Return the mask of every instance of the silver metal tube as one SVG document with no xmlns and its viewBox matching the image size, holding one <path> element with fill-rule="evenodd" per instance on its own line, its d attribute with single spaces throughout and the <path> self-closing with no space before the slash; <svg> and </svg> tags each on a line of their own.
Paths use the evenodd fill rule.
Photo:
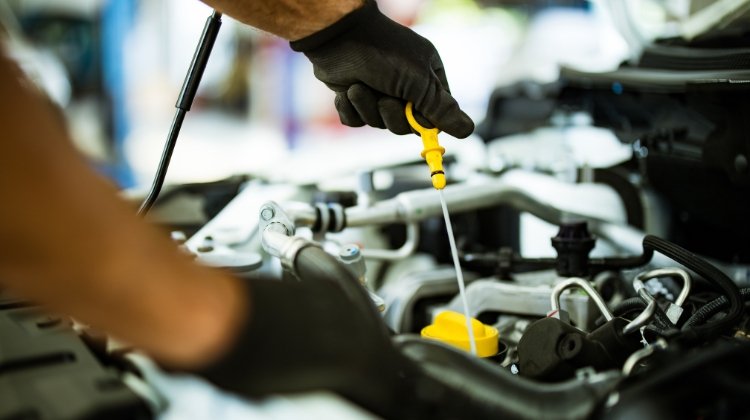
<svg viewBox="0 0 750 420">
<path fill-rule="evenodd" d="M 552 312 L 560 310 L 560 297 L 563 291 L 572 288 L 577 287 L 583 289 L 589 296 L 596 305 L 607 321 L 611 321 L 614 317 L 601 296 L 588 281 L 583 279 L 573 277 L 575 278 L 569 278 L 555 285 L 552 290 L 550 298 Z"/>
<path fill-rule="evenodd" d="M 262 239 L 263 248 L 271 255 L 279 258 L 284 268 L 294 272 L 294 262 L 297 255 L 300 250 L 308 246 L 316 246 L 314 243 L 297 236 L 289 236 L 271 228 L 263 230 Z"/>
<path fill-rule="evenodd" d="M 304 202 L 284 202 L 280 206 L 293 222 L 296 227 L 310 227 L 314 225 L 317 219 L 316 211 L 314 207 Z"/>
<path fill-rule="evenodd" d="M 558 224 L 563 218 L 562 212 L 554 207 L 541 203 L 522 190 L 498 180 L 497 182 L 484 182 L 480 184 L 464 184 L 447 186 L 443 191 L 447 205 L 452 212 L 459 213 L 465 211 L 489 207 L 501 204 L 507 204 L 532 213 L 545 220 Z M 347 226 L 351 227 L 399 222 L 407 223 L 420 221 L 427 218 L 442 215 L 442 210 L 439 195 L 433 188 L 404 192 L 392 199 L 380 202 L 368 208 L 352 208 L 346 210 Z"/>
<path fill-rule="evenodd" d="M 371 249 L 365 248 L 361 251 L 363 256 L 369 259 L 391 261 L 400 260 L 412 255 L 417 248 L 419 240 L 419 225 L 416 223 L 408 223 L 406 226 L 406 239 L 403 245 L 399 248 L 394 250 L 384 249 Z"/>
<path fill-rule="evenodd" d="M 642 254 L 642 240 L 646 233 L 631 227 L 572 212 L 565 211 L 544 203 L 543 198 L 531 194 L 532 186 L 524 187 L 524 175 L 517 171 L 513 173 L 512 182 L 507 181 L 508 176 L 484 179 L 480 182 L 449 185 L 443 190 L 447 206 L 451 212 L 457 213 L 500 205 L 508 205 L 518 210 L 527 212 L 549 223 L 558 225 L 574 220 L 588 222 L 590 231 L 603 239 L 608 240 L 616 247 L 631 254 Z M 439 216 L 442 212 L 439 195 L 433 188 L 404 192 L 391 199 L 379 202 L 370 207 L 358 207 L 346 209 L 347 226 L 352 227 L 393 223 L 413 223 L 432 217 Z"/>
<path fill-rule="evenodd" d="M 683 282 L 683 286 L 678 296 L 675 301 L 676 305 L 681 307 L 686 300 L 691 290 L 692 284 L 692 279 L 690 275 L 686 270 L 679 268 L 660 268 L 641 273 L 636 276 L 633 281 L 634 289 L 637 290 L 645 286 L 644 282 L 648 280 L 661 277 L 680 278 Z"/>
<path fill-rule="evenodd" d="M 642 349 L 636 351 L 630 355 L 624 364 L 622 370 L 623 374 L 627 376 L 630 375 L 638 363 L 650 356 L 658 349 L 663 350 L 667 348 L 667 342 L 663 338 L 659 338 L 656 342 Z"/>
<path fill-rule="evenodd" d="M 399 215 L 399 204 L 395 198 L 379 202 L 372 206 L 366 207 L 357 207 L 347 208 L 345 212 L 346 215 L 347 227 L 355 227 L 387 224 L 401 222 Z"/>
<path fill-rule="evenodd" d="M 657 304 L 654 298 L 646 291 L 645 286 L 638 289 L 639 296 L 648 302 L 646 308 L 634 319 L 627 324 L 623 329 L 623 334 L 628 334 L 637 330 L 648 323 L 654 316 L 656 312 L 656 308 Z"/>
</svg>

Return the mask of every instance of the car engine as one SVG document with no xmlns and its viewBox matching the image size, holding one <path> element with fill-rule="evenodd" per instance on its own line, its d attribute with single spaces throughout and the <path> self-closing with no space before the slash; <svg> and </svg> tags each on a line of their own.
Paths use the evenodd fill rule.
<svg viewBox="0 0 750 420">
<path fill-rule="evenodd" d="M 750 143 L 748 135 L 750 80 L 747 48 L 721 48 L 733 34 L 683 44 L 674 40 L 645 47 L 639 57 L 611 72 L 595 73 L 564 67 L 556 83 L 523 82 L 494 91 L 476 139 L 449 149 L 444 159 L 448 184 L 444 191 L 466 284 L 465 299 L 477 335 L 491 330 L 492 353 L 477 357 L 455 342 L 465 333 L 464 303 L 452 263 L 438 193 L 431 187 L 421 159 L 395 159 L 393 164 L 366 166 L 356 174 L 338 175 L 310 182 L 249 176 L 211 183 L 176 186 L 163 194 L 154 209 L 157 221 L 172 231 L 174 242 L 201 263 L 231 271 L 240 277 L 270 277 L 283 281 L 311 281 L 297 259 L 303 249 L 319 248 L 360 281 L 357 285 L 388 333 L 387 351 L 395 353 L 414 383 L 410 418 L 660 418 L 746 418 L 750 413 L 750 318 L 745 308 L 750 300 Z M 113 350 L 105 338 L 66 319 L 42 314 L 32 305 L 5 297 L 0 303 L 0 341 L 19 343 L 0 357 L 0 395 L 14 397 L 0 403 L 0 418 L 151 418 L 167 405 L 129 348 Z M 205 218 L 196 222 L 174 221 L 170 205 L 181 201 L 199 207 Z M 68 388 L 86 396 L 76 407 L 66 406 L 59 390 Z M 29 386 L 40 377 L 58 378 L 54 387 L 42 390 Z M 449 331 L 444 338 L 425 337 L 425 329 L 436 326 Z M 397 408 L 367 409 L 376 415 L 390 418 Z M 477 149 L 483 160 L 465 159 L 465 148 Z"/>
</svg>

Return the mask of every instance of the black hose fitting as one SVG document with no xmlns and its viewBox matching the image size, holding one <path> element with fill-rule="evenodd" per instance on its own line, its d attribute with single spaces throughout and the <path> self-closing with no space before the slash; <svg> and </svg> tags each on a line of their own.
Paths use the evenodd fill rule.
<svg viewBox="0 0 750 420">
<path fill-rule="evenodd" d="M 583 277 L 589 275 L 589 254 L 595 245 L 595 238 L 590 235 L 588 231 L 586 222 L 576 222 L 561 225 L 556 236 L 551 239 L 551 243 L 557 252 L 556 266 L 556 270 L 559 275 L 563 277 Z"/>
</svg>

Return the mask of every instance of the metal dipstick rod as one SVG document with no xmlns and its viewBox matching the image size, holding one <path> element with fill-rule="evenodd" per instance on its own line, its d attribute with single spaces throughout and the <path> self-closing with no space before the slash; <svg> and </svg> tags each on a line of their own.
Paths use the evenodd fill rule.
<svg viewBox="0 0 750 420">
<path fill-rule="evenodd" d="M 425 160 L 430 170 L 431 181 L 434 188 L 438 191 L 451 251 L 464 312 L 470 350 L 473 355 L 477 355 L 477 347 L 471 320 L 470 311 L 466 297 L 465 284 L 458 256 L 457 248 L 445 198 L 442 192 L 446 185 L 446 179 L 442 161 L 442 156 L 446 150 L 439 143 L 438 136 L 439 130 L 435 128 L 427 128 L 420 125 L 413 116 L 413 103 L 408 101 L 405 111 L 405 115 L 410 126 L 420 135 L 424 147 L 421 155 Z"/>
</svg>

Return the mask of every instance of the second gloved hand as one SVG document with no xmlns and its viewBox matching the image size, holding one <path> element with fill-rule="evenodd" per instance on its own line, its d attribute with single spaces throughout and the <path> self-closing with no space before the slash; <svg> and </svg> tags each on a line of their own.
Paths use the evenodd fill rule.
<svg viewBox="0 0 750 420">
<path fill-rule="evenodd" d="M 292 49 L 304 53 L 313 64 L 315 76 L 336 92 L 335 104 L 342 123 L 346 125 L 356 127 L 366 125 L 388 129 L 397 134 L 406 134 L 412 132 L 403 112 L 407 101 L 413 102 L 415 109 L 440 130 L 459 138 L 466 138 L 474 129 L 474 123 L 460 108 L 450 93 L 443 64 L 434 46 L 426 39 L 381 14 L 375 2 L 368 0 L 364 6 L 350 13 L 329 27 L 302 39 L 291 42 Z"/>
<path fill-rule="evenodd" d="M 390 335 L 381 317 L 364 289 L 350 271 L 333 257 L 316 247 L 306 247 L 299 252 L 295 265 L 301 280 L 285 282 L 262 279 L 248 279 L 251 314 L 246 325 L 238 331 L 232 348 L 212 364 L 195 372 L 222 388 L 253 399 L 269 395 L 321 391 L 334 392 L 382 417 L 393 418 L 403 412 L 407 418 L 420 417 L 409 413 L 419 407 L 409 402 L 416 368 L 407 363 L 391 344 Z"/>
</svg>

